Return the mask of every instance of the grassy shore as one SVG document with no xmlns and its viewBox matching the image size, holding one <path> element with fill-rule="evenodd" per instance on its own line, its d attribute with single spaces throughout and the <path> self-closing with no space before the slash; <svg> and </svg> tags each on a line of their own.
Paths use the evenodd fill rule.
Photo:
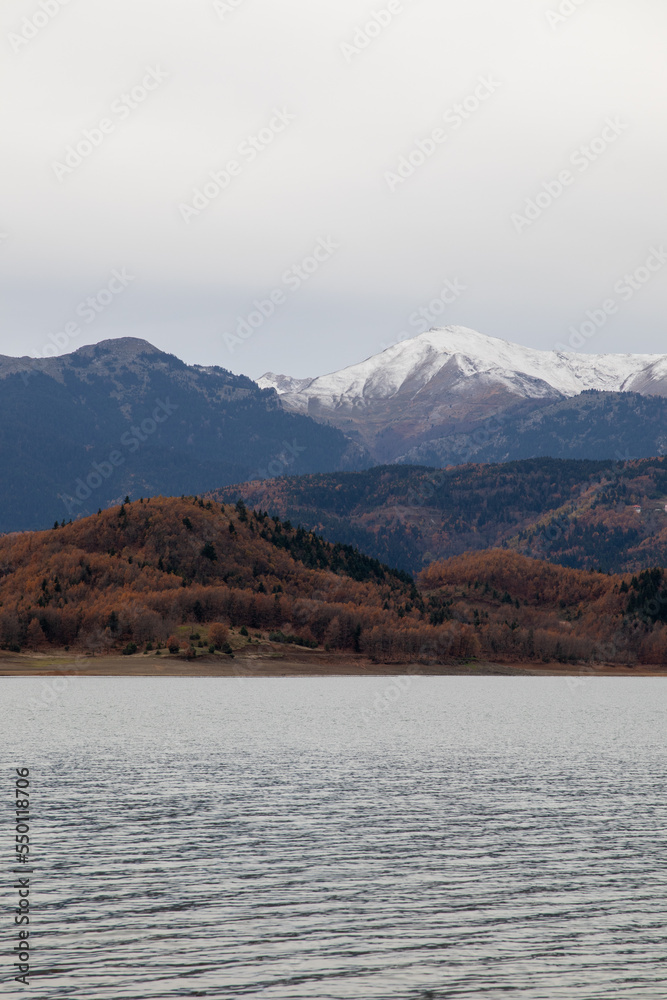
<svg viewBox="0 0 667 1000">
<path fill-rule="evenodd" d="M 267 643 L 237 650 L 232 657 L 218 653 L 204 653 L 191 660 L 164 651 L 130 655 L 74 655 L 70 653 L 48 654 L 19 654 L 0 651 L 0 676 L 38 676 L 61 675 L 97 676 L 272 677 L 367 676 L 393 676 L 411 674 L 425 676 L 468 675 L 486 676 L 552 676 L 575 677 L 614 676 L 667 676 L 667 665 L 644 665 L 633 667 L 606 664 L 584 665 L 532 662 L 514 664 L 471 661 L 445 664 L 378 664 L 360 656 L 293 647 L 279 648 Z"/>
</svg>

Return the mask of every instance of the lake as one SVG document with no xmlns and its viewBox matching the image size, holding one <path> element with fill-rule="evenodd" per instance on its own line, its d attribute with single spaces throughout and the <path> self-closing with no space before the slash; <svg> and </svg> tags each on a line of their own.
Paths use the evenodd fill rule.
<svg viewBox="0 0 667 1000">
<path fill-rule="evenodd" d="M 203 997 L 275 1000 L 430 1000 L 521 997 L 527 1000 L 646 1000 L 667 997 L 667 799 L 665 792 L 667 689 L 662 679 L 466 677 L 301 679 L 5 678 L 0 683 L 0 727 L 6 802 L 13 797 L 14 767 L 31 768 L 33 873 L 31 904 L 32 983 L 29 990 L 14 984 L 8 955 L 13 926 L 5 908 L 3 995 L 87 1000 Z M 0 857 L 12 859 L 14 831 L 5 811 Z"/>
</svg>

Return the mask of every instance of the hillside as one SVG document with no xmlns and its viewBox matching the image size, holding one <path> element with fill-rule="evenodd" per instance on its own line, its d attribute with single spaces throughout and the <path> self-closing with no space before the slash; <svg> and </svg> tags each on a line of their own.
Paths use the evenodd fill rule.
<svg viewBox="0 0 667 1000">
<path fill-rule="evenodd" d="M 513 663 L 557 663 L 660 664 L 667 662 L 667 585 L 663 570 L 648 571 L 632 579 L 568 569 L 498 550 L 433 564 L 417 583 L 350 548 L 328 544 L 315 535 L 240 504 L 225 507 L 191 498 L 139 500 L 49 531 L 0 538 L 0 648 L 10 652 L 70 649 L 99 654 L 124 652 L 138 657 L 157 647 L 161 656 L 208 656 L 213 663 L 245 645 L 275 651 L 290 646 L 328 650 L 333 673 L 337 654 L 349 669 L 350 656 L 380 663 L 444 664 L 468 659 Z"/>
<path fill-rule="evenodd" d="M 430 566 L 421 576 L 422 591 L 433 609 L 431 621 L 451 616 L 458 621 L 471 623 L 485 656 L 521 661 L 537 659 L 577 662 L 652 663 L 667 667 L 667 576 L 662 569 L 646 570 L 628 581 L 598 573 L 567 569 L 503 551 L 494 550 L 470 556 L 463 556 Z"/>
<path fill-rule="evenodd" d="M 353 634 L 358 622 L 350 618 L 351 609 L 362 608 L 365 616 L 404 605 L 415 588 L 410 578 L 342 545 L 331 545 L 310 534 L 260 514 L 248 513 L 242 505 L 220 508 L 196 498 L 176 499 L 156 498 L 131 502 L 50 531 L 0 537 L 0 644 L 6 647 L 73 646 L 100 652 L 119 648 L 127 643 L 165 642 L 175 628 L 189 621 L 194 625 L 222 620 L 239 627 L 277 628 L 287 622 L 302 634 L 313 625 L 321 637 L 328 621 L 312 614 L 327 604 L 336 609 Z"/>
<path fill-rule="evenodd" d="M 528 403 L 503 412 L 473 429 L 464 425 L 452 425 L 445 435 L 436 435 L 431 431 L 398 458 L 401 463 L 442 466 L 470 462 L 502 462 L 545 456 L 554 458 L 603 460 L 610 459 L 648 458 L 667 453 L 667 397 L 627 392 L 615 393 L 587 390 L 577 396 L 536 406 Z"/>
<path fill-rule="evenodd" d="M 42 360 L 0 358 L 0 452 L 4 469 L 0 489 L 0 532 L 46 527 L 58 520 L 80 517 L 129 496 L 199 492 L 226 483 L 288 471 L 301 473 L 356 466 L 356 454 L 341 432 L 280 409 L 274 392 L 265 392 L 249 379 L 218 368 L 189 366 L 143 341 L 125 338 L 84 347 L 69 355 Z"/>
<path fill-rule="evenodd" d="M 469 551 L 504 546 L 530 556 L 575 568 L 633 572 L 655 564 L 667 565 L 667 458 L 625 462 L 570 461 L 542 458 L 495 465 L 466 465 L 442 470 L 405 466 L 385 466 L 358 473 L 292 477 L 225 488 L 212 494 L 218 501 L 234 501 L 240 496 L 247 502 L 324 534 L 328 539 L 355 545 L 388 564 L 416 573 L 435 559 L 444 559 Z M 633 505 L 642 505 L 641 515 L 636 513 Z"/>
</svg>

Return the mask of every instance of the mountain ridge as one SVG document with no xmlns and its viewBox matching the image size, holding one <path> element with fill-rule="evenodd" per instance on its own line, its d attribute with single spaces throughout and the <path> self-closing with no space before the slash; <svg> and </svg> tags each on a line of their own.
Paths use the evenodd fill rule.
<svg viewBox="0 0 667 1000">
<path fill-rule="evenodd" d="M 573 398 L 585 391 L 628 392 L 667 397 L 667 355 L 611 354 L 590 355 L 536 350 L 478 333 L 462 326 L 432 329 L 336 372 L 306 380 L 268 373 L 257 380 L 260 387 L 275 389 L 285 410 L 305 414 L 340 429 L 364 446 L 378 463 L 415 460 L 414 448 L 428 441 L 474 431 L 499 414 L 514 415 Z"/>
<path fill-rule="evenodd" d="M 324 471 L 358 461 L 359 450 L 338 430 L 316 423 L 306 416 L 282 411 L 275 393 L 260 389 L 252 380 L 217 367 L 191 366 L 137 338 L 118 338 L 80 347 L 71 354 L 46 359 L 0 358 L 0 450 L 4 470 L 0 488 L 0 531 L 41 528 L 63 518 L 76 518 L 119 501 L 126 495 L 177 494 L 214 488 L 223 480 L 231 482 L 279 471 Z"/>
<path fill-rule="evenodd" d="M 289 376 L 267 373 L 256 381 L 263 388 L 275 388 L 279 395 L 288 395 L 292 392 L 336 398 L 355 397 L 360 391 L 368 395 L 375 391 L 379 395 L 400 389 L 406 382 L 412 382 L 415 388 L 421 388 L 442 368 L 444 358 L 457 360 L 463 375 L 494 374 L 501 378 L 523 375 L 539 384 L 543 382 L 551 389 L 566 396 L 573 396 L 588 389 L 604 391 L 640 391 L 633 382 L 638 379 L 644 386 L 649 372 L 653 394 L 667 394 L 667 354 L 586 354 L 535 349 L 483 334 L 466 327 L 450 326 L 427 331 L 335 372 L 307 379 L 294 379 Z M 655 392 L 658 382 L 662 387 L 663 393 Z"/>
<path fill-rule="evenodd" d="M 613 572 L 636 572 L 652 565 L 667 565 L 667 457 L 622 462 L 539 458 L 490 465 L 470 464 L 437 469 L 418 466 L 389 465 L 352 473 L 330 473 L 243 484 L 215 491 L 210 495 L 220 503 L 238 499 L 324 535 L 329 540 L 354 545 L 381 561 L 415 574 L 431 562 L 503 546 L 526 556 L 577 569 L 599 568 Z"/>
</svg>

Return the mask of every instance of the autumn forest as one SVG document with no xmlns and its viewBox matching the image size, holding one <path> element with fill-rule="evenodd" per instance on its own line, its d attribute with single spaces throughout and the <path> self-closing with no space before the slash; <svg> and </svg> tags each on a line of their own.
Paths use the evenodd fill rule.
<svg viewBox="0 0 667 1000">
<path fill-rule="evenodd" d="M 0 647 L 7 652 L 75 651 L 137 655 L 149 649 L 168 655 L 223 655 L 232 651 L 226 641 L 229 628 L 274 646 L 291 643 L 373 663 L 423 663 L 482 662 L 660 665 L 667 662 L 667 581 L 661 568 L 623 575 L 562 567 L 503 548 L 465 554 L 431 564 L 414 579 L 349 546 L 329 543 L 313 532 L 239 503 L 223 505 L 201 497 L 157 498 L 134 500 L 48 531 L 19 533 L 0 537 Z M 182 648 L 176 637 L 184 631 L 209 637 L 202 650 Z"/>
</svg>

